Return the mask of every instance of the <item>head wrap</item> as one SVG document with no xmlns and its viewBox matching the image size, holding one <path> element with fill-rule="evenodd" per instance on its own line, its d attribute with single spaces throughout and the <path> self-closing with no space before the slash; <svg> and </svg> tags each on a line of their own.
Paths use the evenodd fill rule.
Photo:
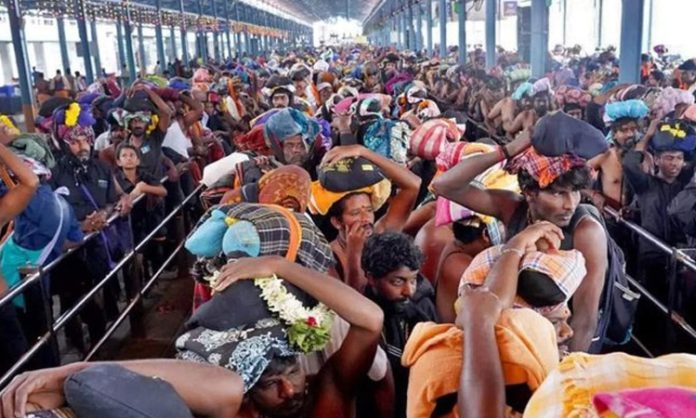
<svg viewBox="0 0 696 418">
<path fill-rule="evenodd" d="M 244 134 L 234 137 L 233 140 L 236 149 L 241 152 L 252 152 L 259 155 L 268 156 L 272 154 L 271 150 L 267 144 L 264 135 L 264 125 L 257 125 L 250 131 Z"/>
<path fill-rule="evenodd" d="M 676 122 L 665 123 L 661 124 L 650 143 L 650 148 L 657 152 L 674 151 L 681 151 L 688 154 L 696 149 L 696 135 L 691 127 L 686 123 L 675 121 Z"/>
<path fill-rule="evenodd" d="M 530 307 L 542 313 L 547 312 L 567 303 L 579 286 L 586 274 L 585 260 L 582 254 L 576 250 L 567 251 L 531 252 L 524 255 L 520 263 L 518 272 L 531 271 L 540 273 L 550 278 L 554 287 L 564 295 L 564 301 L 560 303 L 551 303 L 532 307 L 530 301 L 524 301 L 525 290 L 523 283 L 518 283 L 518 295 L 515 302 L 517 306 Z M 465 286 L 470 284 L 479 286 L 483 285 L 489 273 L 502 254 L 503 245 L 497 245 L 484 250 L 475 257 L 462 275 L 459 286 L 459 296 L 463 291 Z"/>
<path fill-rule="evenodd" d="M 0 125 L 1 125 L 7 128 L 10 134 L 14 135 L 18 135 L 20 132 L 11 118 L 6 115 L 2 114 L 0 114 Z"/>
<path fill-rule="evenodd" d="M 415 104 L 423 100 L 427 97 L 427 91 L 423 85 L 419 83 L 414 82 L 407 90 L 405 94 L 407 102 L 410 104 Z"/>
<path fill-rule="evenodd" d="M 533 83 L 531 91 L 531 95 L 536 95 L 540 93 L 545 93 L 553 95 L 554 93 L 551 87 L 551 81 L 545 77 L 540 79 Z"/>
<path fill-rule="evenodd" d="M 379 99 L 373 97 L 369 97 L 359 101 L 357 105 L 357 116 L 359 120 L 364 121 L 370 119 L 378 118 L 382 118 L 382 104 Z"/>
<path fill-rule="evenodd" d="M 409 146 L 411 154 L 429 160 L 434 160 L 446 146 L 448 142 L 457 142 L 463 133 L 458 129 L 457 125 L 454 121 L 447 119 L 432 119 L 425 122 L 414 130 L 410 138 L 410 142 Z"/>
<path fill-rule="evenodd" d="M 550 157 L 572 154 L 588 160 L 607 151 L 608 146 L 603 133 L 588 123 L 574 118 L 563 112 L 553 112 L 541 118 L 535 127 L 532 139 L 532 145 L 538 153 Z"/>
<path fill-rule="evenodd" d="M 282 206 L 285 200 L 291 199 L 297 202 L 299 207 L 299 212 L 305 212 L 311 195 L 311 177 L 305 170 L 300 167 L 293 165 L 286 165 L 269 172 L 262 176 L 258 183 L 258 202 L 264 204 L 273 204 Z"/>
<path fill-rule="evenodd" d="M 404 348 L 401 364 L 410 368 L 407 398 L 407 416 L 411 418 L 431 418 L 439 399 L 447 395 L 456 394 L 460 386 L 461 367 L 464 362 L 463 355 L 463 339 L 466 337 L 461 329 L 452 324 L 437 324 L 430 322 L 421 322 L 415 326 Z M 534 311 L 527 309 L 504 309 L 495 326 L 495 333 L 505 384 L 511 386 L 524 384 L 533 392 L 544 382 L 546 377 L 557 366 L 559 357 L 556 342 L 556 333 L 551 323 Z"/>
<path fill-rule="evenodd" d="M 178 353 L 177 357 L 184 360 L 217 365 L 233 371 L 242 378 L 244 385 L 244 393 L 248 392 L 259 380 L 268 366 L 275 357 L 294 357 L 298 353 L 290 348 L 286 331 L 280 321 L 268 317 L 248 326 L 241 326 L 225 330 L 214 330 L 199 326 L 179 337 L 176 342 Z"/>
<path fill-rule="evenodd" d="M 58 108 L 54 111 L 52 119 L 53 125 L 53 139 L 60 140 L 70 143 L 78 137 L 85 136 L 91 144 L 94 139 L 94 133 L 92 126 L 96 123 L 87 105 L 82 105 L 74 102 L 65 107 Z M 56 144 L 58 148 L 60 144 Z"/>
<path fill-rule="evenodd" d="M 408 141 L 411 134 L 411 130 L 406 122 L 400 121 L 394 121 L 387 119 L 379 119 L 368 124 L 362 139 L 365 147 L 399 164 L 405 164 L 407 160 Z"/>
<path fill-rule="evenodd" d="M 559 366 L 552 371 L 531 398 L 525 411 L 525 418 L 588 417 L 620 415 L 599 415 L 593 404 L 593 400 L 598 394 L 632 389 L 688 387 L 692 392 L 696 389 L 696 356 L 688 354 L 671 354 L 656 358 L 643 358 L 621 353 L 594 355 L 577 352 L 569 355 L 562 360 Z M 645 411 L 642 416 L 662 416 Z M 664 405 L 670 405 L 671 400 L 665 400 Z M 679 416 L 688 416 L 690 412 Z"/>
<path fill-rule="evenodd" d="M 434 101 L 425 99 L 417 104 L 416 113 L 419 119 L 423 120 L 437 117 L 441 115 L 440 109 Z"/>
<path fill-rule="evenodd" d="M 304 113 L 292 108 L 285 108 L 274 114 L 268 119 L 264 126 L 264 137 L 268 146 L 275 152 L 277 156 L 282 156 L 282 143 L 287 139 L 297 135 L 301 136 L 306 149 L 309 150 L 320 130 L 319 124 L 315 121 L 307 117 Z"/>
<path fill-rule="evenodd" d="M 610 124 L 619 119 L 627 118 L 634 119 L 641 119 L 647 116 L 649 109 L 643 101 L 636 99 L 610 103 L 605 106 L 604 122 Z"/>
<path fill-rule="evenodd" d="M 664 88 L 656 100 L 653 109 L 656 113 L 656 117 L 661 120 L 667 115 L 675 110 L 676 106 L 680 104 L 685 104 L 690 105 L 694 104 L 695 99 L 693 94 L 685 90 L 673 88 L 673 87 Z"/>
<path fill-rule="evenodd" d="M 576 105 L 581 108 L 584 109 L 587 105 L 591 99 L 591 95 L 588 93 L 578 88 L 565 85 L 558 88 L 555 92 L 555 98 L 559 106 L 563 108 L 568 105 Z"/>
<path fill-rule="evenodd" d="M 485 224 L 490 240 L 494 245 L 502 242 L 503 238 L 498 221 L 493 217 L 477 213 L 457 203 L 438 195 L 436 203 L 435 221 L 437 226 L 445 225 L 465 219 L 475 217 Z M 437 176 L 458 164 L 462 159 L 494 151 L 494 147 L 488 144 L 459 142 L 445 145 L 444 149 L 436 159 L 438 169 Z M 503 169 L 505 161 L 496 164 L 477 176 L 472 183 L 477 187 L 484 189 L 498 189 L 519 192 L 517 177 L 508 173 Z"/>
<path fill-rule="evenodd" d="M 533 95 L 533 86 L 532 84 L 528 82 L 523 82 L 525 83 L 520 84 L 512 95 L 511 94 L 512 99 L 518 101 L 525 97 L 527 97 Z"/>
<path fill-rule="evenodd" d="M 559 177 L 570 169 L 578 167 L 584 167 L 587 161 L 570 153 L 555 157 L 547 157 L 540 154 L 533 147 L 529 147 L 528 149 L 508 163 L 506 169 L 510 174 L 517 174 L 523 170 L 539 183 L 539 187 L 543 189 L 549 186 Z"/>
</svg>

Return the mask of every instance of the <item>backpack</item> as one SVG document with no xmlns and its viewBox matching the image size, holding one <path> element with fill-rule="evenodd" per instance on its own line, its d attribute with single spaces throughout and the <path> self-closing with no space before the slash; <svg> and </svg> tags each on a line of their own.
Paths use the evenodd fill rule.
<svg viewBox="0 0 696 418">
<path fill-rule="evenodd" d="M 604 287 L 600 300 L 600 306 L 598 324 L 588 353 L 599 353 L 603 346 L 623 345 L 629 341 L 632 334 L 633 322 L 637 306 L 641 295 L 630 288 L 625 269 L 625 259 L 623 251 L 608 233 L 604 219 L 594 206 L 585 205 L 594 218 L 599 221 L 606 233 L 608 254 L 608 264 Z"/>
</svg>

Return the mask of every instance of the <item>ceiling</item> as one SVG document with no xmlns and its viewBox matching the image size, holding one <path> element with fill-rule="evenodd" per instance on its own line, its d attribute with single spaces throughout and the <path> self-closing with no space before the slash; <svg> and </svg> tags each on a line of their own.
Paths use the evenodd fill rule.
<svg viewBox="0 0 696 418">
<path fill-rule="evenodd" d="M 356 20 L 362 22 L 377 4 L 381 0 L 266 0 L 267 3 L 286 10 L 291 14 L 310 24 L 319 21 L 329 20 L 334 17 L 341 17 Z"/>
</svg>

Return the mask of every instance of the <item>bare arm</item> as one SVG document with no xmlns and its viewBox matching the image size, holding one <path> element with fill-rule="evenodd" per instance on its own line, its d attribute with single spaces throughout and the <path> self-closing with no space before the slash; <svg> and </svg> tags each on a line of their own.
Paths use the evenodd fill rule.
<svg viewBox="0 0 696 418">
<path fill-rule="evenodd" d="M 150 100 L 154 103 L 157 108 L 157 112 L 159 119 L 158 127 L 162 132 L 166 133 L 170 125 L 171 121 L 171 111 L 169 107 L 159 95 L 152 90 L 147 88 L 143 90 L 146 91 Z"/>
<path fill-rule="evenodd" d="M 362 157 L 367 159 L 380 168 L 384 175 L 396 185 L 399 191 L 390 201 L 387 212 L 383 218 L 378 222 L 377 229 L 380 231 L 392 230 L 399 231 L 407 220 L 412 210 L 420 188 L 421 179 L 406 168 L 390 160 L 359 145 L 332 148 L 323 159 L 322 164 L 329 164 L 347 157 Z"/>
<path fill-rule="evenodd" d="M 2 393 L 2 418 L 25 416 L 28 403 L 43 410 L 62 406 L 64 402 L 63 387 L 65 380 L 72 375 L 95 365 L 104 364 L 116 364 L 140 375 L 157 377 L 169 383 L 194 414 L 206 417 L 219 418 L 236 418 L 243 399 L 243 383 L 241 378 L 233 372 L 217 366 L 177 360 L 136 360 L 134 361 L 91 363 L 81 362 L 55 368 L 38 370 L 22 374 L 14 379 Z M 217 383 L 214 385 L 208 385 L 211 379 Z"/>
<path fill-rule="evenodd" d="M 214 286 L 218 292 L 238 280 L 253 277 L 268 277 L 275 274 L 300 288 L 324 304 L 351 325 L 347 336 L 338 352 L 333 355 L 321 371 L 331 384 L 342 388 L 341 393 L 350 393 L 354 391 L 359 382 L 366 374 L 372 364 L 383 323 L 383 312 L 377 305 L 341 281 L 332 279 L 328 275 L 309 269 L 288 261 L 281 257 L 272 256 L 249 259 L 241 259 L 224 267 Z"/>
<path fill-rule="evenodd" d="M 575 230 L 573 238 L 574 248 L 580 251 L 585 257 L 587 273 L 574 295 L 572 299 L 573 315 L 569 324 L 575 333 L 569 343 L 569 351 L 586 351 L 590 346 L 597 325 L 599 305 L 602 291 L 604 286 L 606 271 L 608 265 L 607 254 L 607 245 L 606 234 L 599 222 L 591 218 L 583 219 Z"/>
<path fill-rule="evenodd" d="M 516 193 L 499 190 L 483 190 L 470 184 L 478 175 L 500 161 L 499 153 L 495 152 L 485 153 L 464 160 L 434 180 L 432 184 L 435 193 L 469 208 L 474 211 L 496 217 L 505 223 L 508 222 L 521 198 Z M 524 135 L 506 145 L 509 155 L 514 156 L 520 153 L 530 145 L 530 140 L 528 136 Z"/>
<path fill-rule="evenodd" d="M 500 315 L 502 305 L 494 293 L 484 290 L 468 290 L 462 297 L 462 308 L 457 317 L 457 323 L 464 331 L 463 346 L 463 357 L 458 394 L 458 412 L 460 417 L 481 417 L 500 418 L 504 417 L 506 401 L 503 372 L 494 327 Z"/>
<path fill-rule="evenodd" d="M 204 109 L 202 103 L 187 94 L 181 93 L 179 96 L 180 100 L 184 103 L 189 106 L 189 110 L 184 116 L 184 122 L 187 127 L 189 127 L 202 119 Z"/>
<path fill-rule="evenodd" d="M 19 183 L 13 188 L 9 189 L 0 201 L 0 225 L 4 225 L 20 214 L 26 207 L 33 197 L 35 192 L 39 185 L 38 177 L 11 151 L 5 146 L 0 144 L 0 163 L 4 164 L 6 168 L 14 173 Z"/>
</svg>

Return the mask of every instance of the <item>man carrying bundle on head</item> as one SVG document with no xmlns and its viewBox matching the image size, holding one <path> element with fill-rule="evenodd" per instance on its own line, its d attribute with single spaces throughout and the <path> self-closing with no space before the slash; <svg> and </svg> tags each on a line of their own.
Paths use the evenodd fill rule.
<svg viewBox="0 0 696 418">
<path fill-rule="evenodd" d="M 607 234 L 594 212 L 580 204 L 580 191 L 589 186 L 590 173 L 585 161 L 606 150 L 607 145 L 602 134 L 587 124 L 558 112 L 544 118 L 536 128 L 533 142 L 525 134 L 507 145 L 498 147 L 496 151 L 468 158 L 436 179 L 432 184 L 435 192 L 478 213 L 495 217 L 505 225 L 508 240 L 528 225 L 540 221 L 549 221 L 564 230 L 564 239 L 560 248 L 566 250 L 575 249 L 580 251 L 586 260 L 587 272 L 573 300 L 573 318 L 570 323 L 576 333 L 569 343 L 570 351 L 585 351 L 589 349 L 597 327 L 600 298 L 604 285 L 608 258 Z M 507 191 L 479 189 L 471 184 L 472 179 L 493 165 L 505 159 L 509 161 L 507 170 L 517 174 L 522 194 Z"/>
</svg>

